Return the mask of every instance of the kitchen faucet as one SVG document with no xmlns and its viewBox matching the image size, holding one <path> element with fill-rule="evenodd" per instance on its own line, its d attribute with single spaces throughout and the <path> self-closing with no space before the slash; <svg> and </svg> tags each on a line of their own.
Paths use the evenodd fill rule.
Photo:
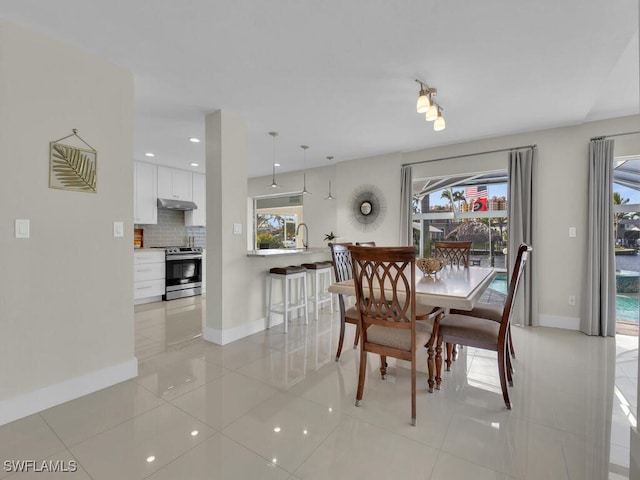
<svg viewBox="0 0 640 480">
<path fill-rule="evenodd" d="M 302 243 L 304 248 L 307 249 L 308 247 L 308 234 L 309 234 L 308 230 L 308 226 L 304 223 L 300 223 L 297 227 L 296 232 L 296 237 L 298 236 L 300 229 L 300 228 L 304 226 L 305 234 L 302 238 Z"/>
</svg>

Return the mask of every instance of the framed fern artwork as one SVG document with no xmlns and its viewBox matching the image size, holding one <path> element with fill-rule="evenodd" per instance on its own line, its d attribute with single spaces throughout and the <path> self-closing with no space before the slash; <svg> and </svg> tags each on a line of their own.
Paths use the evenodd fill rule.
<svg viewBox="0 0 640 480">
<path fill-rule="evenodd" d="M 97 193 L 97 153 L 94 149 L 90 150 L 55 142 L 50 142 L 50 188 L 61 189 L 72 191 L 93 193 Z"/>
</svg>

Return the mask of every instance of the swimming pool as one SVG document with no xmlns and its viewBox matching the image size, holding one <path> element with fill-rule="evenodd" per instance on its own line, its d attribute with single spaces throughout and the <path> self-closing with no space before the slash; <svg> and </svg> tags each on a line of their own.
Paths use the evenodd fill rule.
<svg viewBox="0 0 640 480">
<path fill-rule="evenodd" d="M 628 322 L 633 322 L 638 323 L 640 318 L 639 299 L 637 294 L 618 294 L 616 297 L 616 306 L 617 320 Z M 498 273 L 488 288 L 506 295 L 508 287 L 507 284 L 506 274 L 502 273 Z"/>
</svg>

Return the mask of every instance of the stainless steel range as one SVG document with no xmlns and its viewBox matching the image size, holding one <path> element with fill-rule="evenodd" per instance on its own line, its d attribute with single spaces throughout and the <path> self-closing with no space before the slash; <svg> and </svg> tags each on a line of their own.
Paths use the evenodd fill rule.
<svg viewBox="0 0 640 480">
<path fill-rule="evenodd" d="M 169 300 L 202 294 L 202 247 L 166 247 L 166 282 L 164 300 Z"/>
</svg>

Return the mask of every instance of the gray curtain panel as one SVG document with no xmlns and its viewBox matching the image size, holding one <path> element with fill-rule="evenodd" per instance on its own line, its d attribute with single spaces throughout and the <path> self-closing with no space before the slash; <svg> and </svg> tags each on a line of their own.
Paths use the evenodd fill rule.
<svg viewBox="0 0 640 480">
<path fill-rule="evenodd" d="M 615 336 L 616 323 L 615 266 L 613 219 L 613 161 L 614 141 L 610 139 L 599 139 L 590 141 L 589 150 L 587 253 L 585 278 L 580 325 L 580 330 L 587 335 Z"/>
<path fill-rule="evenodd" d="M 404 245 L 408 246 L 413 244 L 412 225 L 412 216 L 413 212 L 412 207 L 412 166 L 403 166 L 401 172 L 401 191 L 400 214 L 400 245 Z"/>
<path fill-rule="evenodd" d="M 532 246 L 533 250 L 522 275 L 520 291 L 514 304 L 512 322 L 518 324 L 532 326 L 538 326 L 537 256 L 536 249 L 536 193 L 537 149 L 534 147 L 525 149 L 510 151 L 508 165 L 508 212 L 509 230 L 508 253 L 509 272 L 513 272 L 515 257 L 511 252 L 516 252 L 520 244 L 525 243 Z"/>
</svg>

